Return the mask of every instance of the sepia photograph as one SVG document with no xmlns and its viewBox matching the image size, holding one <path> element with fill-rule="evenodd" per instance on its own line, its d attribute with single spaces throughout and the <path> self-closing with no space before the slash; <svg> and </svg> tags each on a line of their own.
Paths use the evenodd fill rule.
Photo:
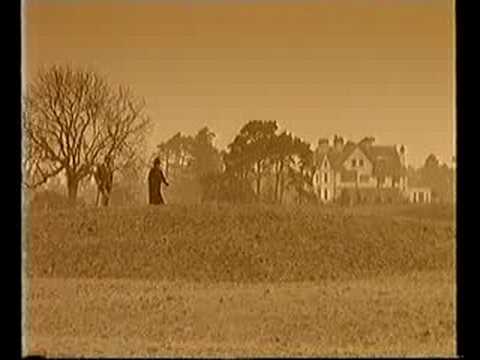
<svg viewBox="0 0 480 360">
<path fill-rule="evenodd" d="M 458 357 L 457 316 L 457 198 L 456 27 L 455 0 L 21 0 L 22 253 L 22 356 L 147 358 L 374 357 Z"/>
</svg>

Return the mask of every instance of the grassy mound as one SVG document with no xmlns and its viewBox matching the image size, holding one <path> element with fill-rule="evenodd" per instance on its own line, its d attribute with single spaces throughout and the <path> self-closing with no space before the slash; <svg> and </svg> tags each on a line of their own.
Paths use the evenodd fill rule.
<svg viewBox="0 0 480 360">
<path fill-rule="evenodd" d="M 169 206 L 162 208 L 149 207 L 129 208 L 81 208 L 32 213 L 27 227 L 28 269 L 30 276 L 58 277 L 135 278 L 199 281 L 233 281 L 246 282 L 269 281 L 312 281 L 326 279 L 349 279 L 426 270 L 447 270 L 453 268 L 455 229 L 453 223 L 425 221 L 394 216 L 390 214 L 379 216 L 350 213 L 341 210 L 316 207 L 282 208 L 254 205 L 238 207 L 194 206 Z"/>
</svg>

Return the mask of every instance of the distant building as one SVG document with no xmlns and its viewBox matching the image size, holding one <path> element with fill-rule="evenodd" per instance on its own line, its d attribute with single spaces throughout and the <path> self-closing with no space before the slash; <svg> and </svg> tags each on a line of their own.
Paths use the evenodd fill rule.
<svg viewBox="0 0 480 360">
<path fill-rule="evenodd" d="M 432 199 L 431 193 L 431 189 L 427 187 L 413 187 L 408 189 L 408 197 L 410 202 L 415 203 L 431 203 Z"/>
<path fill-rule="evenodd" d="M 412 203 L 422 204 L 427 203 L 431 203 L 435 201 L 435 199 L 432 195 L 432 188 L 421 178 L 417 177 L 413 177 L 409 180 L 408 197 L 409 201 Z"/>
<path fill-rule="evenodd" d="M 330 202 L 340 198 L 343 194 L 347 193 L 361 201 L 368 201 L 374 199 L 384 201 L 394 201 L 393 199 L 406 201 L 408 197 L 408 184 L 406 170 L 406 146 L 378 146 L 373 144 L 373 138 L 368 138 L 358 144 L 351 142 L 344 143 L 343 139 L 336 136 L 331 147 L 327 139 L 320 139 L 315 154 L 315 171 L 313 181 L 314 190 L 321 202 Z"/>
</svg>

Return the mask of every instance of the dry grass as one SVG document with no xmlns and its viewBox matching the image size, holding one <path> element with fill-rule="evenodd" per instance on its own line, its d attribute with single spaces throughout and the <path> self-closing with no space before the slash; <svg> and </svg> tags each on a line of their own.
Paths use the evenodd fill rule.
<svg viewBox="0 0 480 360">
<path fill-rule="evenodd" d="M 401 276 L 385 277 L 353 281 L 328 281 L 317 283 L 262 284 L 202 283 L 181 283 L 127 280 L 33 279 L 31 283 L 29 314 L 28 352 L 53 356 L 71 357 L 80 355 L 89 357 L 112 356 L 195 356 L 236 357 L 281 356 L 453 356 L 455 351 L 454 287 L 452 277 L 438 272 L 430 272 Z"/>
<path fill-rule="evenodd" d="M 247 206 L 239 208 L 193 207 L 170 206 L 165 208 L 126 208 L 66 210 L 32 215 L 28 248 L 30 275 L 44 277 L 130 278 L 199 281 L 235 281 L 239 282 L 290 281 L 311 281 L 329 279 L 359 279 L 371 276 L 409 273 L 413 271 L 453 269 L 455 227 L 450 223 L 435 223 L 391 216 L 357 215 L 315 208 L 280 209 L 269 207 Z"/>
<path fill-rule="evenodd" d="M 272 356 L 421 355 L 450 356 L 454 354 L 455 336 L 454 223 L 443 215 L 423 209 L 393 209 L 374 216 L 372 209 L 343 210 L 334 208 L 276 208 L 268 206 L 219 207 L 213 206 L 169 206 L 164 208 L 69 209 L 32 213 L 27 227 L 29 284 L 27 303 L 29 319 L 28 352 L 45 353 L 52 356 Z"/>
</svg>

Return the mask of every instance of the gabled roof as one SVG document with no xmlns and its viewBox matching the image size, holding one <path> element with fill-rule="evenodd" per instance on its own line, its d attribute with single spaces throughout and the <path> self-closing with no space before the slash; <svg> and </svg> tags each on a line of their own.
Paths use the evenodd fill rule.
<svg viewBox="0 0 480 360">
<path fill-rule="evenodd" d="M 320 153 L 318 158 L 317 159 L 317 164 L 318 166 L 322 166 L 325 158 L 327 158 L 329 162 L 331 167 L 335 169 L 339 168 L 343 162 L 344 154 L 345 153 L 341 152 L 331 149 L 328 150 L 328 151 L 324 153 Z"/>
<path fill-rule="evenodd" d="M 368 158 L 369 158 L 373 165 L 373 176 L 401 176 L 405 175 L 406 171 L 402 165 L 399 154 L 394 146 L 359 146 Z"/>
<path fill-rule="evenodd" d="M 352 153 L 356 148 L 360 149 L 371 162 L 373 165 L 373 176 L 403 176 L 406 170 L 402 166 L 399 155 L 395 147 L 396 146 L 390 146 L 358 145 L 348 141 L 341 152 L 330 146 L 326 152 L 318 153 L 316 162 L 317 166 L 323 165 L 323 162 L 326 156 L 333 168 L 337 171 L 344 169 L 343 165 L 345 161 Z"/>
<path fill-rule="evenodd" d="M 398 159 L 400 161 L 397 150 L 396 150 L 395 146 L 373 146 L 359 145 L 358 147 L 362 149 L 366 156 L 373 162 L 381 158 L 392 160 Z"/>
</svg>

